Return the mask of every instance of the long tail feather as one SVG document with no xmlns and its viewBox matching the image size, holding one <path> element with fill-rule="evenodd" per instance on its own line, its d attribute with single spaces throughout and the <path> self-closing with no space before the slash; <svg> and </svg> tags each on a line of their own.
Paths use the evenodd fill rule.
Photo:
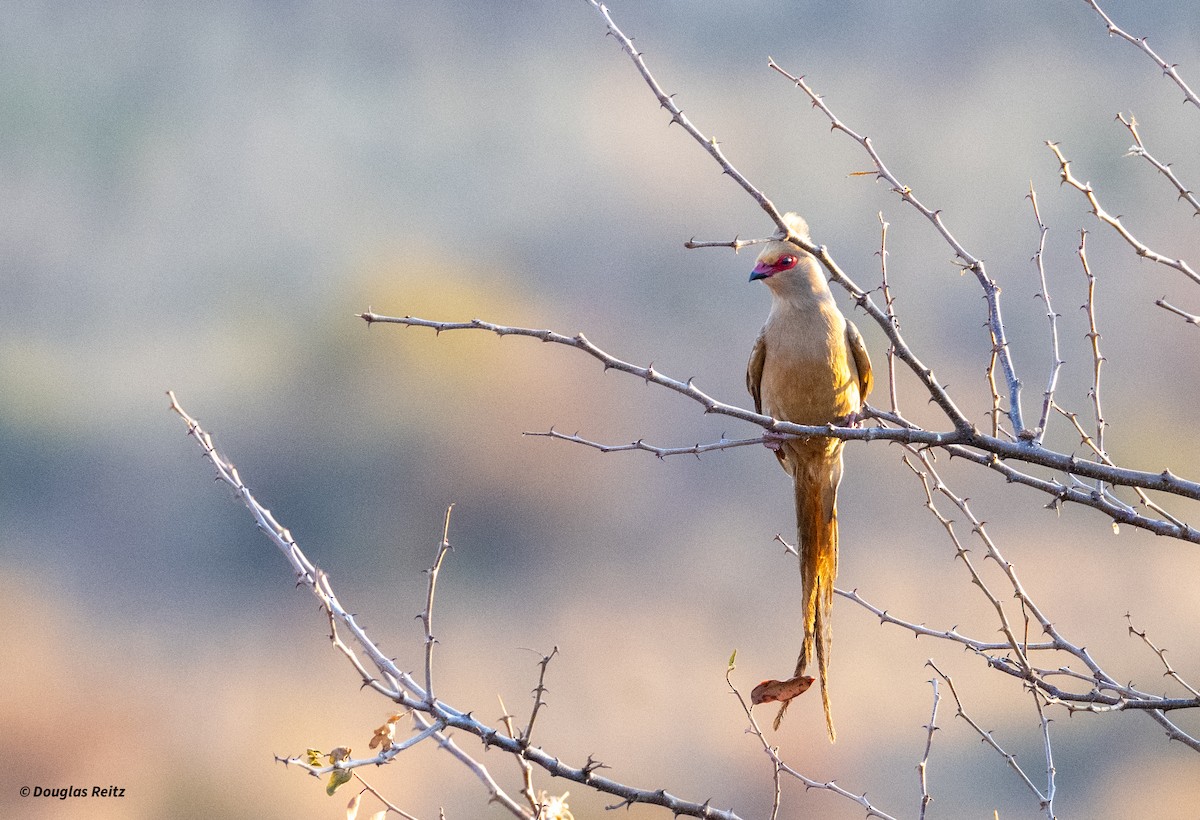
<svg viewBox="0 0 1200 820">
<path fill-rule="evenodd" d="M 836 738 L 829 695 L 828 678 L 832 646 L 832 623 L 831 614 L 837 569 L 838 535 L 836 504 L 837 489 L 841 474 L 841 455 L 839 447 L 827 458 L 810 458 L 799 460 L 803 466 L 794 474 L 798 546 L 800 557 L 804 619 L 804 640 L 794 675 L 802 675 L 815 655 L 828 733 L 832 743 Z M 781 720 L 786 709 L 786 702 L 776 717 L 775 726 Z"/>
</svg>

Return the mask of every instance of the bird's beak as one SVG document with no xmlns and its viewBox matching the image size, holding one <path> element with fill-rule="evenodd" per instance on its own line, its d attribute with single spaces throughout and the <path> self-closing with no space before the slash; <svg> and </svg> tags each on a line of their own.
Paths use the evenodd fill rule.
<svg viewBox="0 0 1200 820">
<path fill-rule="evenodd" d="M 750 282 L 770 277 L 773 273 L 772 268 L 765 262 L 759 262 L 755 267 L 751 273 L 749 279 Z"/>
</svg>

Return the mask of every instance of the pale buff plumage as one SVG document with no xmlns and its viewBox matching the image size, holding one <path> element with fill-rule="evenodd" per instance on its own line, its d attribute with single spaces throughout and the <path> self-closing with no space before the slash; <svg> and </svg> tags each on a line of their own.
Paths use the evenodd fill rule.
<svg viewBox="0 0 1200 820">
<path fill-rule="evenodd" d="M 748 365 L 747 384 L 758 412 L 798 424 L 844 424 L 856 418 L 873 383 L 870 362 L 860 333 L 836 306 L 823 272 L 813 257 L 791 242 L 769 242 L 758 258 L 752 279 L 763 279 L 772 295 L 771 311 L 755 343 Z M 775 722 L 777 728 L 789 701 L 774 693 L 806 689 L 803 674 L 815 654 L 830 741 L 836 739 L 827 686 L 831 647 L 831 611 L 838 552 L 837 491 L 842 473 L 842 441 L 830 437 L 783 440 L 775 454 L 794 482 L 804 615 L 804 639 L 792 680 L 763 682 L 755 691 L 755 701 L 784 700 Z M 808 239 L 808 227 L 802 218 L 790 213 L 784 217 L 793 231 Z"/>
</svg>

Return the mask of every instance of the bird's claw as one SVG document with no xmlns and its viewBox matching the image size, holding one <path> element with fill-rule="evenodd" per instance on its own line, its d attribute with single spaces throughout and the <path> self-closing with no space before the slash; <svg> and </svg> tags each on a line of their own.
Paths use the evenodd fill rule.
<svg viewBox="0 0 1200 820">
<path fill-rule="evenodd" d="M 783 442 L 787 437 L 782 434 L 772 430 L 764 430 L 762 438 L 762 442 L 765 447 L 773 452 L 777 453 L 781 450 Z"/>
</svg>

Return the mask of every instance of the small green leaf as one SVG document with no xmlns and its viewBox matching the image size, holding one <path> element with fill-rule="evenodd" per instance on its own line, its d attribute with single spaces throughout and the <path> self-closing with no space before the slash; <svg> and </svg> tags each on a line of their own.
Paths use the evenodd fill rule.
<svg viewBox="0 0 1200 820">
<path fill-rule="evenodd" d="M 728 661 L 727 670 L 732 671 L 735 667 L 735 663 L 737 651 L 735 648 L 730 656 Z"/>
<path fill-rule="evenodd" d="M 347 782 L 352 778 L 351 770 L 341 768 L 332 770 L 326 790 L 328 795 L 332 796 L 338 787 Z"/>
</svg>

